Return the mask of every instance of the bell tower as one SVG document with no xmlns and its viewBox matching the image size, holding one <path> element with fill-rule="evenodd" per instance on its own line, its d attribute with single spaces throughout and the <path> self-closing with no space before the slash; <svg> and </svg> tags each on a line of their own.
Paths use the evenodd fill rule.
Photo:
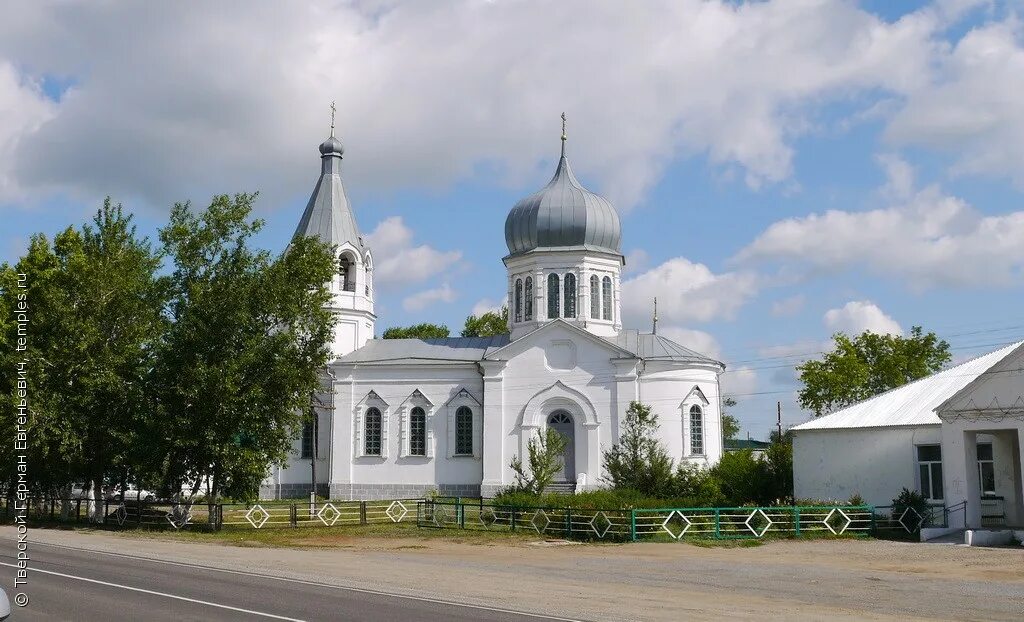
<svg viewBox="0 0 1024 622">
<path fill-rule="evenodd" d="M 335 247 L 339 269 L 329 286 L 332 297 L 328 307 L 337 318 L 331 348 L 332 358 L 345 355 L 361 347 L 374 336 L 375 321 L 372 274 L 373 262 L 370 250 L 363 242 L 341 178 L 341 166 L 344 150 L 342 144 L 334 135 L 334 104 L 332 103 L 331 136 L 319 146 L 321 161 L 321 173 L 294 235 L 315 237 Z"/>
</svg>

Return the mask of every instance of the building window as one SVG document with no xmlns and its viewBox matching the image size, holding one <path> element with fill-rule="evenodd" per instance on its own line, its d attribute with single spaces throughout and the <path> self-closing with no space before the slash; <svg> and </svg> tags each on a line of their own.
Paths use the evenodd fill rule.
<svg viewBox="0 0 1024 622">
<path fill-rule="evenodd" d="M 559 318 L 559 298 L 560 294 L 559 285 L 559 276 L 552 272 L 548 277 L 548 288 L 547 292 L 548 300 L 548 319 Z"/>
<path fill-rule="evenodd" d="M 704 444 L 703 415 L 701 407 L 697 405 L 693 405 L 689 410 L 690 426 L 690 451 L 691 455 L 704 455 Z"/>
<path fill-rule="evenodd" d="M 417 456 L 426 456 L 426 415 L 424 409 L 420 407 L 414 407 L 411 412 L 409 426 L 410 424 L 410 455 Z"/>
<path fill-rule="evenodd" d="M 992 443 L 978 443 L 977 448 L 979 478 L 981 489 L 981 494 L 986 495 L 995 495 L 995 480 L 993 448 Z"/>
<path fill-rule="evenodd" d="M 575 275 L 571 273 L 567 273 L 564 278 L 564 294 L 563 317 L 568 318 L 576 318 L 576 279 Z"/>
<path fill-rule="evenodd" d="M 612 293 L 611 280 L 609 276 L 605 276 L 602 280 L 602 320 L 612 320 Z"/>
<path fill-rule="evenodd" d="M 599 279 L 596 275 L 592 275 L 589 280 L 590 284 L 590 317 L 593 319 L 598 319 L 600 312 L 600 289 Z"/>
<path fill-rule="evenodd" d="M 457 409 L 455 419 L 456 430 L 455 433 L 455 455 L 473 455 L 473 414 L 471 409 L 466 406 L 462 406 Z"/>
<path fill-rule="evenodd" d="M 514 321 L 518 322 L 522 321 L 522 304 L 523 284 L 522 279 L 516 279 L 514 291 Z"/>
<path fill-rule="evenodd" d="M 370 456 L 378 456 L 382 455 L 382 416 L 380 410 L 374 407 L 371 407 L 366 410 L 364 427 L 365 431 L 364 444 L 364 454 Z"/>
<path fill-rule="evenodd" d="M 339 273 L 341 281 L 341 290 L 355 292 L 355 277 L 352 260 L 346 255 L 341 255 L 339 263 Z"/>
<path fill-rule="evenodd" d="M 527 277 L 525 283 L 525 292 L 524 296 L 525 298 L 524 302 L 525 312 L 524 316 L 526 321 L 531 321 L 533 318 L 533 281 L 532 277 Z"/>
<path fill-rule="evenodd" d="M 918 462 L 921 494 L 927 499 L 933 501 L 940 501 L 944 499 L 943 488 L 941 453 L 941 445 L 922 445 L 917 447 L 917 458 Z"/>
<path fill-rule="evenodd" d="M 307 421 L 303 427 L 301 441 L 301 459 L 309 459 L 313 458 L 314 446 L 314 433 L 315 427 L 313 421 Z"/>
</svg>

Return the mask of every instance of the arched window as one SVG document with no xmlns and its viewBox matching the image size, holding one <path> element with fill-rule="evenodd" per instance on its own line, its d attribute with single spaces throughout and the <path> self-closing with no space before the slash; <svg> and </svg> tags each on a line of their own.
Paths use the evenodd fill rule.
<svg viewBox="0 0 1024 622">
<path fill-rule="evenodd" d="M 611 280 L 609 276 L 605 276 L 602 280 L 602 320 L 613 320 L 612 315 L 612 293 Z"/>
<path fill-rule="evenodd" d="M 410 414 L 410 437 L 409 454 L 415 456 L 426 456 L 426 415 L 424 409 L 420 407 L 414 407 Z"/>
<path fill-rule="evenodd" d="M 559 277 L 555 272 L 548 275 L 548 289 L 547 293 L 548 299 L 548 319 L 559 318 Z"/>
<path fill-rule="evenodd" d="M 568 318 L 576 318 L 576 279 L 575 275 L 571 273 L 567 273 L 564 278 L 564 294 L 563 317 Z"/>
<path fill-rule="evenodd" d="M 517 279 L 515 283 L 514 304 L 514 321 L 518 322 L 522 321 L 522 302 L 523 284 L 522 279 Z"/>
<path fill-rule="evenodd" d="M 462 406 L 457 409 L 455 417 L 455 455 L 473 455 L 473 414 L 471 409 L 466 406 Z"/>
<path fill-rule="evenodd" d="M 344 291 L 355 291 L 355 276 L 354 265 L 347 253 L 340 256 L 339 265 L 339 272 L 341 283 L 341 289 Z"/>
<path fill-rule="evenodd" d="M 704 442 L 703 415 L 701 407 L 697 405 L 692 405 L 689 411 L 690 423 L 690 453 L 693 455 L 704 455 Z"/>
<path fill-rule="evenodd" d="M 374 407 L 371 407 L 366 410 L 365 417 L 364 454 L 370 456 L 378 456 L 382 455 L 382 416 L 380 410 Z"/>
<path fill-rule="evenodd" d="M 599 319 L 600 315 L 600 286 L 599 279 L 596 275 L 592 275 L 589 280 L 590 284 L 590 317 L 593 319 Z"/>
<path fill-rule="evenodd" d="M 527 277 L 525 283 L 525 295 L 524 293 L 525 301 L 525 312 L 524 317 L 526 321 L 531 321 L 533 318 L 533 281 L 532 277 Z"/>
<path fill-rule="evenodd" d="M 303 427 L 301 441 L 301 459 L 310 459 L 314 457 L 315 437 L 315 429 L 313 421 L 306 421 Z"/>
</svg>

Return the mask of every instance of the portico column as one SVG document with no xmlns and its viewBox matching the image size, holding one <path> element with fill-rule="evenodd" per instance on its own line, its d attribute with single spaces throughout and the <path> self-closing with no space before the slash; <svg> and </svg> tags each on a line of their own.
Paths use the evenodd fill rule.
<svg viewBox="0 0 1024 622">
<path fill-rule="evenodd" d="M 507 427 L 504 417 L 503 371 L 507 361 L 482 361 L 480 364 L 483 377 L 483 433 L 481 494 L 485 496 L 491 495 L 504 485 L 503 476 L 505 465 L 504 441 Z"/>
<path fill-rule="evenodd" d="M 965 498 L 966 502 L 965 515 L 967 528 L 981 528 L 981 494 L 979 477 L 977 469 L 977 432 L 964 431 L 964 466 Z"/>
<path fill-rule="evenodd" d="M 586 488 L 590 489 L 595 487 L 600 483 L 601 469 L 600 430 L 600 423 L 596 422 L 588 422 L 583 424 L 584 434 L 584 441 L 586 445 Z"/>
</svg>

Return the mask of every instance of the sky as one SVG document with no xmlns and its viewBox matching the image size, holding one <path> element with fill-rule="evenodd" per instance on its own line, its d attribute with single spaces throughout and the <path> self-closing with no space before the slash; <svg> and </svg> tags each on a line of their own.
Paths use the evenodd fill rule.
<svg viewBox="0 0 1024 622">
<path fill-rule="evenodd" d="M 627 327 L 650 329 L 652 299 L 658 296 L 659 333 L 726 362 L 722 391 L 735 397 L 743 433 L 762 439 L 775 424 L 777 402 L 787 427 L 810 417 L 797 406 L 795 364 L 826 352 L 834 331 L 905 333 L 918 324 L 948 340 L 956 362 L 1023 338 L 1024 190 L 1024 8 L 1020 2 L 953 0 L 922 2 L 793 0 L 756 2 L 669 0 L 639 2 L 494 0 L 164 3 L 7 1 L 0 10 L 0 261 L 16 261 L 33 233 L 51 234 L 86 221 L 108 195 L 134 213 L 141 232 L 154 238 L 175 201 L 205 206 L 214 194 L 258 191 L 257 214 L 267 222 L 257 242 L 275 252 L 287 245 L 319 173 L 318 145 L 329 133 L 331 101 L 337 104 L 337 133 L 346 148 L 342 174 L 360 227 L 374 251 L 378 329 L 424 321 L 446 323 L 457 333 L 467 315 L 498 307 L 505 290 L 503 219 L 516 201 L 546 184 L 558 162 L 562 111 L 568 116 L 568 156 L 582 183 L 613 201 L 623 222 L 623 316 Z"/>
</svg>

